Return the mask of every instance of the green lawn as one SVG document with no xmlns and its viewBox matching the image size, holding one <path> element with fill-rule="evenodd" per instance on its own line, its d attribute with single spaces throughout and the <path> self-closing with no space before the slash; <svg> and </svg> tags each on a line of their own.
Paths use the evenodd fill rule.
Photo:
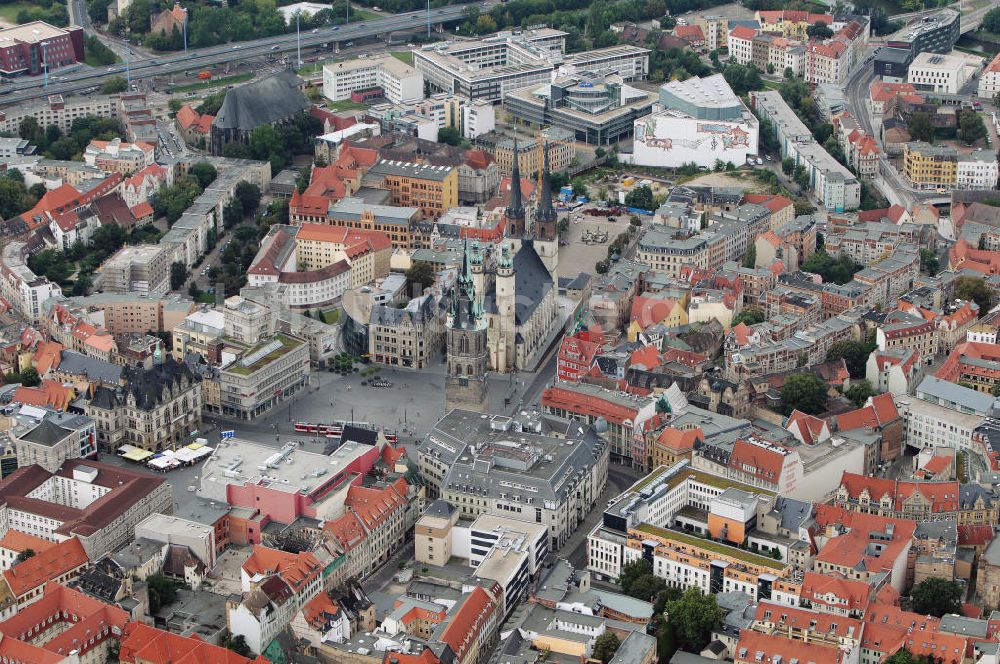
<svg viewBox="0 0 1000 664">
<path fill-rule="evenodd" d="M 352 4 L 350 12 L 350 20 L 352 23 L 356 21 L 363 21 L 373 19 L 384 18 L 384 16 L 371 11 L 362 7 Z"/>
<path fill-rule="evenodd" d="M 334 310 L 326 311 L 321 312 L 322 321 L 328 324 L 335 324 L 339 321 L 340 315 L 340 310 L 335 308 Z"/>
<path fill-rule="evenodd" d="M 199 90 L 244 82 L 253 78 L 254 72 L 248 72 L 228 77 L 218 78 L 180 86 L 176 86 L 171 88 L 170 92 L 175 93 L 190 92 Z"/>
<path fill-rule="evenodd" d="M 763 80 L 765 87 L 771 89 L 776 89 L 774 90 L 780 89 L 780 83 L 768 80 Z"/>
<path fill-rule="evenodd" d="M 33 3 L 22 0 L 19 1 L 0 5 L 0 18 L 10 23 L 17 23 L 17 16 L 20 11 L 31 9 L 37 6 Z"/>
<path fill-rule="evenodd" d="M 412 52 L 408 51 L 395 51 L 390 54 L 396 58 L 409 65 L 413 66 L 413 56 Z"/>
<path fill-rule="evenodd" d="M 327 109 L 333 112 L 352 110 L 364 110 L 368 107 L 365 104 L 354 102 L 349 99 L 329 102 L 326 105 Z"/>
</svg>

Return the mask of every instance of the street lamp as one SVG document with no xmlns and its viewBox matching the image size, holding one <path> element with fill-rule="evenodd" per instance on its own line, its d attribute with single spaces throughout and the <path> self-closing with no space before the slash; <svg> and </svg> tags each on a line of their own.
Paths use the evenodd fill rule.
<svg viewBox="0 0 1000 664">
<path fill-rule="evenodd" d="M 40 45 L 42 49 L 42 56 L 43 78 L 43 88 L 47 88 L 48 84 L 48 74 L 47 51 L 46 46 L 47 48 L 48 42 L 43 40 Z"/>
</svg>

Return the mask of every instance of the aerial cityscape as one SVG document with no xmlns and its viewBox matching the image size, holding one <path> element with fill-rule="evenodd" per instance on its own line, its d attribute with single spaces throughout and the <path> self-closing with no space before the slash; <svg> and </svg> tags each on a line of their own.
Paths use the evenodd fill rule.
<svg viewBox="0 0 1000 664">
<path fill-rule="evenodd" d="M 995 0 L 342 0 L 0 0 L 0 664 L 1000 664 L 1000 4 Z"/>
</svg>

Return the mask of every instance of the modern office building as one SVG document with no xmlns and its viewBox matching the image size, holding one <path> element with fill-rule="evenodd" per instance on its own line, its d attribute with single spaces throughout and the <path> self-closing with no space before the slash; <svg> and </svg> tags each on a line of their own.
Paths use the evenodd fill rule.
<svg viewBox="0 0 1000 664">
<path fill-rule="evenodd" d="M 878 49 L 875 55 L 873 66 L 875 75 L 880 77 L 883 81 L 891 83 L 902 83 L 906 81 L 909 66 L 914 56 L 913 52 L 904 48 L 894 48 L 886 46 Z"/>
<path fill-rule="evenodd" d="M 39 75 L 46 71 L 50 73 L 57 68 L 75 64 L 84 60 L 83 28 L 74 25 L 66 29 L 57 28 L 40 20 L 0 30 L 0 74 L 6 77 L 21 75 Z"/>
<path fill-rule="evenodd" d="M 663 167 L 677 167 L 684 163 L 693 162 L 700 166 L 712 167 L 716 161 L 731 162 L 737 166 L 745 164 L 748 156 L 758 154 L 758 121 L 734 93 L 720 73 L 705 78 L 693 77 L 683 81 L 672 81 L 660 87 L 660 102 L 665 110 L 636 120 L 634 124 L 634 144 L 630 162 L 640 165 Z"/>
<path fill-rule="evenodd" d="M 561 62 L 565 48 L 565 32 L 548 29 L 540 29 L 516 33 L 506 32 L 478 41 L 442 42 L 425 46 L 413 51 L 415 68 L 434 89 L 463 96 L 469 99 L 482 99 L 499 103 L 507 92 L 548 82 L 555 68 L 553 61 Z"/>
<path fill-rule="evenodd" d="M 413 67 L 390 55 L 375 58 L 365 58 L 327 64 L 323 69 L 323 95 L 332 101 L 349 99 L 354 92 L 370 90 L 380 87 L 385 98 L 392 103 L 407 103 L 420 101 L 423 97 L 424 89 L 423 75 Z"/>
<path fill-rule="evenodd" d="M 577 140 L 596 145 L 612 144 L 632 136 L 635 120 L 649 114 L 656 100 L 656 95 L 625 85 L 620 75 L 605 77 L 565 77 L 535 88 L 525 88 L 510 92 L 504 97 L 504 106 L 517 120 L 539 126 L 554 126 L 572 132 Z"/>
<path fill-rule="evenodd" d="M 923 52 L 916 55 L 909 67 L 906 81 L 913 85 L 918 92 L 929 92 L 951 94 L 957 94 L 975 71 L 977 67 L 965 54 L 948 55 L 929 52 Z"/>
<path fill-rule="evenodd" d="M 644 48 L 630 45 L 619 45 L 612 47 L 591 50 L 567 55 L 559 69 L 560 75 L 580 75 L 586 72 L 602 76 L 616 75 L 626 81 L 645 80 L 649 74 L 649 50 Z"/>
<path fill-rule="evenodd" d="M 582 523 L 589 511 L 596 506 L 606 483 L 609 445 L 593 428 L 573 420 L 550 416 L 526 415 L 515 418 L 454 409 L 437 423 L 419 449 L 419 465 L 429 496 L 442 498 L 458 508 L 462 516 L 475 518 L 485 513 L 533 523 L 547 524 L 551 550 L 557 550 Z"/>
<path fill-rule="evenodd" d="M 960 13 L 951 9 L 944 9 L 939 13 L 922 18 L 918 24 L 909 26 L 886 39 L 886 45 L 892 48 L 897 48 L 909 50 L 915 55 L 924 52 L 944 54 L 952 51 L 960 36 Z"/>
</svg>

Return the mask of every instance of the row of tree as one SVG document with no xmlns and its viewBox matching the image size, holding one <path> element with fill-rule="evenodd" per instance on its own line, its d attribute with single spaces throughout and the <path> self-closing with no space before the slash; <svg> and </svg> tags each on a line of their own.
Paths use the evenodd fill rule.
<svg viewBox="0 0 1000 664">
<path fill-rule="evenodd" d="M 72 122 L 69 133 L 64 134 L 57 125 L 51 124 L 43 128 L 34 116 L 28 116 L 21 121 L 18 128 L 18 135 L 38 147 L 38 151 L 44 153 L 47 158 L 58 160 L 82 160 L 83 151 L 91 140 L 110 140 L 126 137 L 120 121 L 115 118 L 105 118 L 94 116 L 88 116 L 77 118 Z"/>
<path fill-rule="evenodd" d="M 312 139 L 323 131 L 319 119 L 303 112 L 288 122 L 276 128 L 270 125 L 262 125 L 251 132 L 249 144 L 234 142 L 227 144 L 223 150 L 223 156 L 234 158 L 249 158 L 271 162 L 272 172 L 278 172 L 291 162 L 295 154 L 310 154 L 313 150 Z"/>
<path fill-rule="evenodd" d="M 156 193 L 151 196 L 151 204 L 157 217 L 165 217 L 169 227 L 178 220 L 204 190 L 210 184 L 217 178 L 217 169 L 207 162 L 200 162 L 191 166 L 187 174 L 176 179 L 173 185 L 161 187 Z"/>
</svg>

